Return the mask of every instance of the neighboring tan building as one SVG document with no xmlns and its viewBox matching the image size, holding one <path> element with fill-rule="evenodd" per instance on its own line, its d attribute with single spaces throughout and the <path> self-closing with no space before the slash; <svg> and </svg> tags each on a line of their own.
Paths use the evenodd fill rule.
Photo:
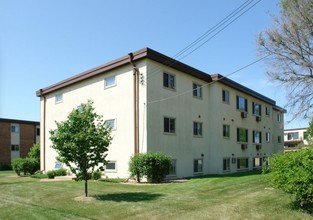
<svg viewBox="0 0 313 220">
<path fill-rule="evenodd" d="M 284 146 L 286 150 L 290 149 L 294 149 L 298 147 L 303 147 L 308 145 L 308 142 L 307 137 L 308 139 L 307 132 L 307 128 L 295 128 L 293 129 L 286 129 L 284 132 Z"/>
<path fill-rule="evenodd" d="M 107 159 L 111 161 L 106 167 L 106 176 L 111 177 L 129 177 L 128 164 L 131 156 L 137 153 L 152 152 L 162 152 L 172 157 L 173 168 L 169 176 L 175 178 L 207 174 L 217 174 L 255 169 L 263 166 L 264 159 L 273 154 L 283 150 L 284 109 L 277 106 L 275 101 L 218 74 L 210 75 L 148 48 L 138 51 L 39 90 L 36 95 L 40 97 L 41 109 L 41 169 L 47 171 L 55 168 L 57 153 L 50 147 L 52 144 L 49 138 L 49 130 L 56 129 L 55 121 L 62 121 L 66 119 L 70 111 L 90 99 L 94 101 L 94 106 L 97 113 L 102 115 L 108 125 L 112 127 L 113 141 L 109 148 Z"/>
<path fill-rule="evenodd" d="M 40 122 L 22 120 L 8 119 L 0 118 L 0 169 L 6 169 L 10 168 L 12 160 L 19 158 L 25 158 L 27 155 L 30 149 L 35 143 L 39 143 L 40 139 Z"/>
</svg>

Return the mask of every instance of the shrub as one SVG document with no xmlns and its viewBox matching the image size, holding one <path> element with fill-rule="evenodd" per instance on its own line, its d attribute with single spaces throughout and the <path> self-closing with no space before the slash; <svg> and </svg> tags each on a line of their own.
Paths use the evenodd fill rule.
<svg viewBox="0 0 313 220">
<path fill-rule="evenodd" d="M 92 173 L 92 179 L 95 180 L 99 180 L 101 178 L 102 174 L 102 172 L 100 171 L 96 171 Z"/>
<path fill-rule="evenodd" d="M 146 177 L 149 183 L 150 182 L 155 183 L 163 181 L 167 174 L 168 174 L 170 166 L 171 166 L 171 157 L 165 155 L 161 153 L 147 153 L 145 154 L 139 154 L 132 157 L 129 164 L 129 172 L 130 170 L 132 176 L 135 177 L 138 182 L 140 182 L 141 177 Z"/>
<path fill-rule="evenodd" d="M 61 169 L 54 170 L 55 176 L 66 176 L 67 174 L 67 170 L 63 168 L 59 168 Z"/>
<path fill-rule="evenodd" d="M 55 171 L 53 170 L 48 170 L 50 171 L 46 171 L 48 172 L 46 173 L 49 179 L 54 179 L 56 175 L 55 176 Z"/>
<path fill-rule="evenodd" d="M 22 172 L 24 176 L 28 174 L 32 175 L 37 171 L 38 167 L 38 163 L 36 159 L 32 158 L 18 158 L 12 161 L 12 166 L 13 170 L 20 176 Z"/>
<path fill-rule="evenodd" d="M 37 171 L 32 175 L 31 176 L 32 178 L 36 178 L 41 179 L 48 178 L 47 174 L 45 174 L 41 171 Z"/>
<path fill-rule="evenodd" d="M 308 149 L 303 149 L 299 151 L 295 152 L 290 152 L 273 156 L 270 161 L 270 166 L 265 169 L 264 172 L 269 172 L 268 176 L 271 184 L 275 187 L 293 195 L 295 199 L 296 204 L 301 208 L 310 212 L 313 212 L 313 148 Z"/>
</svg>

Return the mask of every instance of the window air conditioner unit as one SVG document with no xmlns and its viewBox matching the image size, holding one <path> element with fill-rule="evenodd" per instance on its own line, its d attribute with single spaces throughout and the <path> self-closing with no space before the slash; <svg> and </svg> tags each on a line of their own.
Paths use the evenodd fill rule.
<svg viewBox="0 0 313 220">
<path fill-rule="evenodd" d="M 241 144 L 241 148 L 242 150 L 246 150 L 247 148 L 247 144 Z"/>
<path fill-rule="evenodd" d="M 247 112 L 241 112 L 241 118 L 247 118 Z"/>
<path fill-rule="evenodd" d="M 260 145 L 256 145 L 256 150 L 261 150 L 262 148 L 262 146 Z"/>
<path fill-rule="evenodd" d="M 261 121 L 261 116 L 256 116 L 256 121 L 259 122 Z"/>
</svg>

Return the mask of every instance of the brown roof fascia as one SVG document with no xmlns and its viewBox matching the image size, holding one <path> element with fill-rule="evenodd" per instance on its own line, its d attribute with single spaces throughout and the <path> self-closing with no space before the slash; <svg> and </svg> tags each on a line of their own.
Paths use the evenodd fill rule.
<svg viewBox="0 0 313 220">
<path fill-rule="evenodd" d="M 250 89 L 228 78 L 222 75 L 218 74 L 215 74 L 211 75 L 213 81 L 218 81 L 228 86 L 238 90 L 254 97 L 261 100 L 266 102 L 274 106 L 276 106 L 276 102 L 273 100 L 265 96 Z"/>
<path fill-rule="evenodd" d="M 112 61 L 100 66 L 94 68 L 69 78 L 47 87 L 39 90 L 35 93 L 38 97 L 47 94 L 56 90 L 84 80 L 113 69 L 127 64 L 130 62 L 129 55 L 120 58 Z M 144 48 L 140 50 L 133 53 L 133 62 L 144 58 L 148 58 L 162 64 L 187 73 L 198 78 L 208 82 L 212 82 L 210 75 L 207 74 L 192 67 L 178 61 L 162 54 L 149 48 Z"/>
<path fill-rule="evenodd" d="M 40 125 L 40 122 L 36 121 L 30 121 L 24 120 L 14 119 L 0 118 L 0 122 L 12 123 L 21 124 L 29 124 L 36 125 Z"/>
<path fill-rule="evenodd" d="M 145 48 L 147 49 L 147 58 L 148 58 L 155 61 L 160 63 L 161 64 L 178 70 L 186 73 L 207 82 L 212 82 L 211 76 L 208 74 L 190 66 L 183 63 L 179 61 L 160 53 L 149 48 Z"/>
</svg>

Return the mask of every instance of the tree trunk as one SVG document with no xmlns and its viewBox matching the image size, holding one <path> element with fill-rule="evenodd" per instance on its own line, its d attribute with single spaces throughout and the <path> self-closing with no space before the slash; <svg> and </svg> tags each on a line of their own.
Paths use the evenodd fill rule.
<svg viewBox="0 0 313 220">
<path fill-rule="evenodd" d="M 85 176 L 85 197 L 89 196 L 88 195 L 88 178 L 86 174 Z"/>
</svg>

